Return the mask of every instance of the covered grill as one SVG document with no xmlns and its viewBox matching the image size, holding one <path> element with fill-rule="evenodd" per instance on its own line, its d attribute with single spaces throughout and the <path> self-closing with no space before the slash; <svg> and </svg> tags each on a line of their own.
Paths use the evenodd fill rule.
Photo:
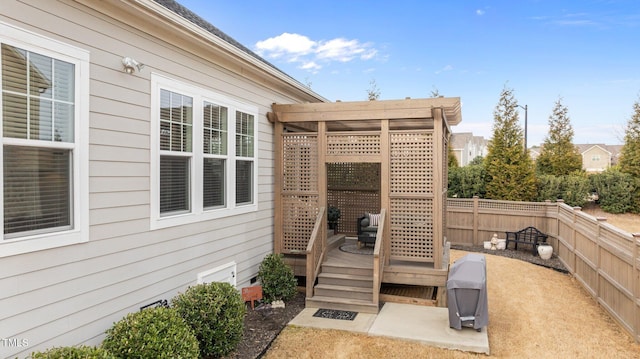
<svg viewBox="0 0 640 359">
<path fill-rule="evenodd" d="M 461 330 L 463 326 L 473 328 L 479 331 L 484 327 L 488 325 L 488 302 L 486 282 L 486 263 L 484 255 L 471 253 L 459 259 L 451 266 L 447 286 L 448 306 L 450 327 Z"/>
</svg>

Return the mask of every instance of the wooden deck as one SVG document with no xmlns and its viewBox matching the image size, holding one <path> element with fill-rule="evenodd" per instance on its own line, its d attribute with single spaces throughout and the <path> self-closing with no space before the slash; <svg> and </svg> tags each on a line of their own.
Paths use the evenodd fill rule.
<svg viewBox="0 0 640 359">
<path fill-rule="evenodd" d="M 373 305 L 373 255 L 357 254 L 346 252 L 340 249 L 341 244 L 355 244 L 356 239 L 347 237 L 341 233 L 328 237 L 328 251 L 322 263 L 318 281 L 314 288 L 313 296 L 307 299 L 307 307 L 348 310 L 377 313 L 380 307 Z M 446 297 L 442 297 L 446 292 L 446 281 L 448 273 L 448 266 L 440 269 L 435 269 L 432 263 L 424 263 L 393 261 L 385 267 L 383 275 L 383 285 L 380 291 L 380 298 L 382 302 L 394 302 L 430 306 L 446 306 Z M 293 267 L 296 275 L 305 277 L 306 259 L 304 255 L 285 255 L 285 262 Z M 444 256 L 448 260 L 448 253 Z"/>
<path fill-rule="evenodd" d="M 373 255 L 369 255 L 355 254 L 345 252 L 339 249 L 339 245 L 330 250 L 327 254 L 324 264 L 346 267 L 357 267 L 362 268 L 373 269 Z M 349 243 L 353 239 L 345 239 L 345 243 Z"/>
</svg>

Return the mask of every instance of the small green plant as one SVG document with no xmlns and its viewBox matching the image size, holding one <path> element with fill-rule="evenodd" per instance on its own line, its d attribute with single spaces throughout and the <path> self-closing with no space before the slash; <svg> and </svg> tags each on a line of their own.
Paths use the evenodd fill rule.
<svg viewBox="0 0 640 359">
<path fill-rule="evenodd" d="M 156 307 L 129 314 L 118 322 L 106 332 L 107 336 L 103 342 L 102 347 L 119 358 L 199 358 L 199 348 L 198 341 L 189 326 L 174 308 Z"/>
<path fill-rule="evenodd" d="M 84 346 L 80 346 L 78 347 L 58 347 L 49 349 L 43 352 L 35 352 L 31 354 L 31 359 L 115 359 L 117 358 L 104 349 L 96 347 Z"/>
<path fill-rule="evenodd" d="M 335 229 L 339 220 L 341 216 L 341 210 L 338 208 L 334 206 L 330 206 L 328 207 L 327 216 L 327 220 L 330 229 Z"/>
<path fill-rule="evenodd" d="M 172 300 L 172 305 L 180 315 L 191 327 L 199 342 L 201 357 L 207 357 L 211 356 L 218 357 L 225 356 L 235 350 L 242 339 L 244 327 L 244 318 L 246 307 L 239 292 L 228 283 L 214 282 L 206 284 L 200 284 L 189 288 L 185 293 L 181 293 Z"/>
<path fill-rule="evenodd" d="M 291 268 L 285 264 L 281 254 L 272 253 L 266 256 L 261 263 L 258 274 L 258 279 L 261 281 L 263 289 L 263 295 L 266 301 L 271 302 L 275 300 L 280 300 L 287 301 L 293 298 L 296 292 L 297 281 Z"/>
</svg>

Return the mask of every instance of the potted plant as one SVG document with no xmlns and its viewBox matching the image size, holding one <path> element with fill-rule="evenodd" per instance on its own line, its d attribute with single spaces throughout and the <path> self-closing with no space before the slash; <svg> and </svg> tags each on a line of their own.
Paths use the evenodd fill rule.
<svg viewBox="0 0 640 359">
<path fill-rule="evenodd" d="M 329 229 L 331 229 L 335 230 L 337 226 L 339 218 L 341 217 L 341 213 L 340 209 L 334 206 L 328 206 L 327 218 Z"/>
</svg>

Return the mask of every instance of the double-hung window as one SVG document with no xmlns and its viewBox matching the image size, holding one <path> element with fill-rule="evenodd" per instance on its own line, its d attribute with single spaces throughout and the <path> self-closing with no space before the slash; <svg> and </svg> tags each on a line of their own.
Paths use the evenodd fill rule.
<svg viewBox="0 0 640 359">
<path fill-rule="evenodd" d="M 152 73 L 152 201 L 151 228 L 159 228 L 223 217 L 257 210 L 256 195 L 256 118 L 257 108 L 200 87 L 187 84 Z"/>
<path fill-rule="evenodd" d="M 188 213 L 191 209 L 190 193 L 191 189 L 190 183 L 191 179 L 190 169 L 193 155 L 193 97 L 162 89 L 160 95 L 160 213 L 167 215 L 182 213 Z"/>
<path fill-rule="evenodd" d="M 255 119 L 253 115 L 237 111 L 236 112 L 235 120 L 236 124 L 236 168 L 236 203 L 241 204 L 253 202 L 253 189 L 254 147 L 255 142 L 254 129 L 254 123 Z"/>
<path fill-rule="evenodd" d="M 0 22 L 0 42 L 2 145 L 2 201 L 3 237 L 0 243 L 0 257 L 86 241 L 87 182 L 86 170 L 88 166 L 86 140 L 88 116 L 88 52 Z"/>
</svg>

